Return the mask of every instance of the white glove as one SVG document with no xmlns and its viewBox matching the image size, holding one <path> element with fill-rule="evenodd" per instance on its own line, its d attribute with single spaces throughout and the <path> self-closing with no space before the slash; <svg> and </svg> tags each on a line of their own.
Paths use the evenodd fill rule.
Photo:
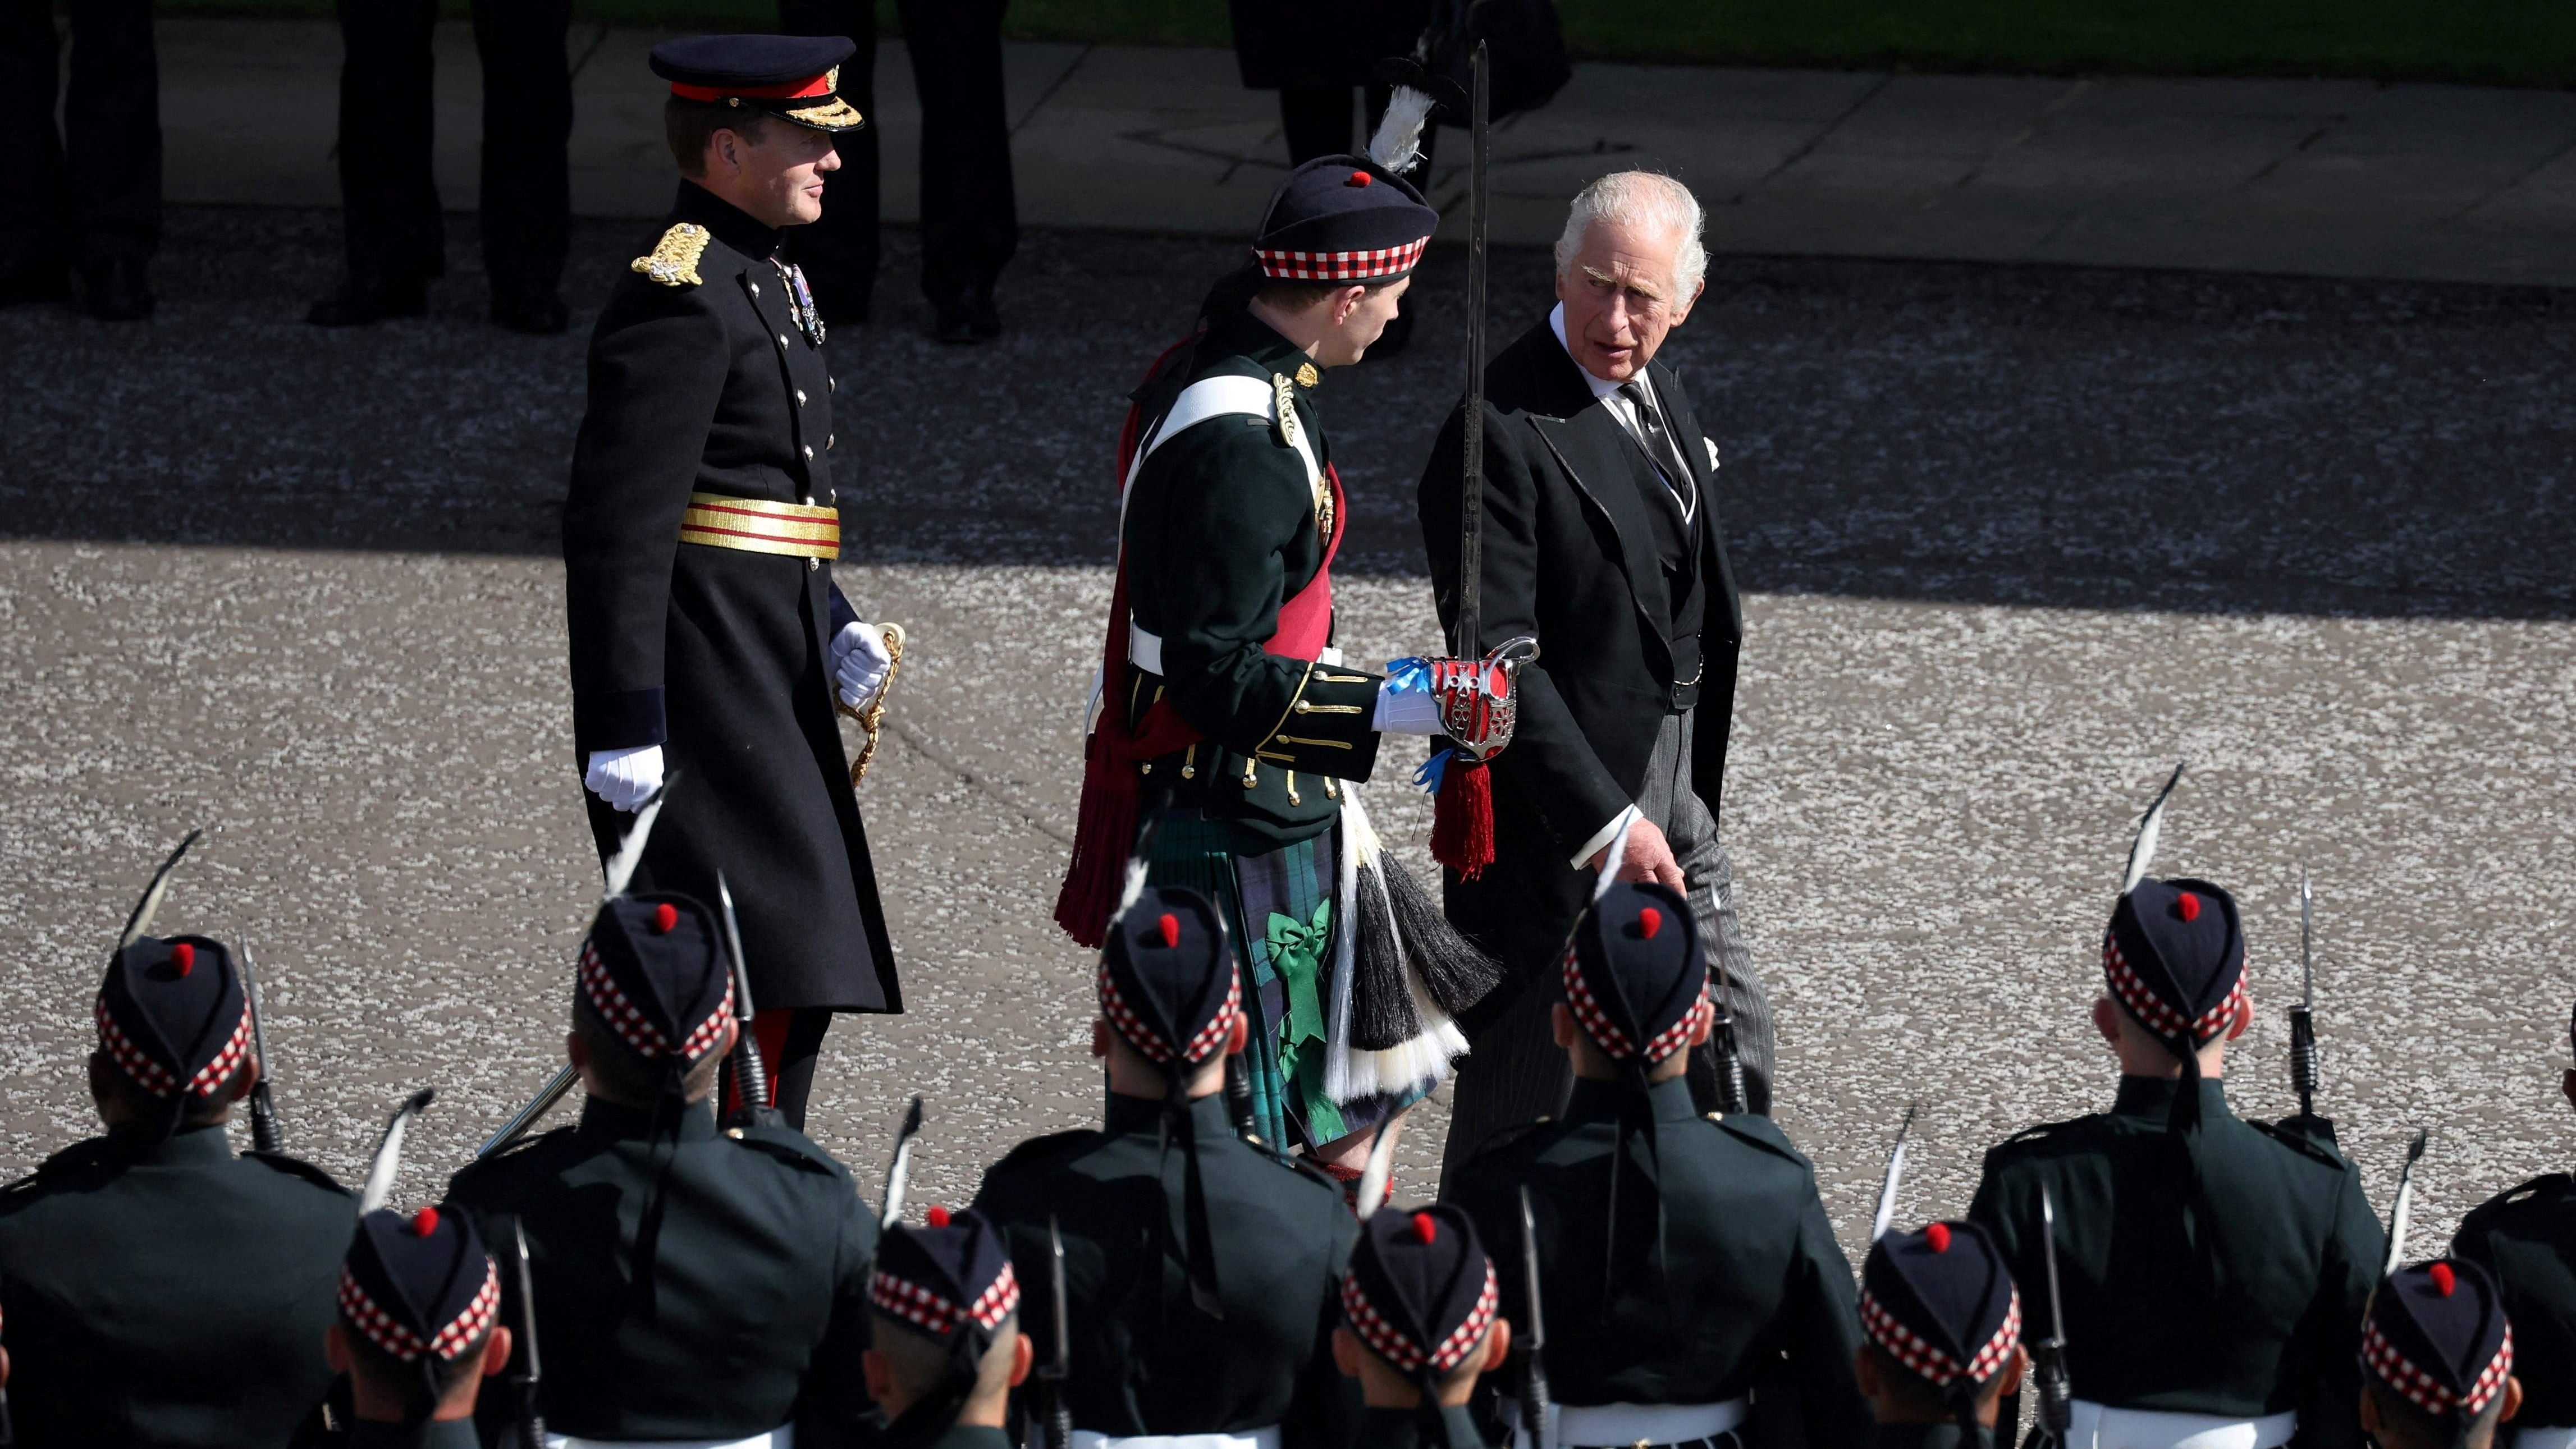
<svg viewBox="0 0 2576 1449">
<path fill-rule="evenodd" d="M 832 668 L 840 701 L 849 708 L 863 711 L 882 689 L 889 674 L 892 661 L 880 627 L 863 621 L 848 623 L 834 637 L 830 646 Z"/>
<path fill-rule="evenodd" d="M 1445 736 L 1438 698 L 1419 689 L 1403 689 L 1391 680 L 1382 683 L 1376 699 L 1371 728 L 1377 732 L 1425 736 Z"/>
<path fill-rule="evenodd" d="M 629 812 L 638 809 L 663 783 L 665 771 L 662 748 L 658 745 L 591 752 L 587 762 L 584 785 L 615 810 Z"/>
</svg>

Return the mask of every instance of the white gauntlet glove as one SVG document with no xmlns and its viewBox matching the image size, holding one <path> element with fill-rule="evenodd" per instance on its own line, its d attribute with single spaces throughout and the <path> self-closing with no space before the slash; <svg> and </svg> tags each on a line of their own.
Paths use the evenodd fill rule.
<svg viewBox="0 0 2576 1449">
<path fill-rule="evenodd" d="M 854 710 L 864 710 L 885 685 L 893 662 L 880 627 L 861 620 L 844 625 L 830 643 L 831 664 L 838 696 L 843 705 Z"/>
<path fill-rule="evenodd" d="M 1439 700 L 1421 687 L 1408 688 L 1392 678 L 1381 684 L 1374 707 L 1371 728 L 1377 732 L 1424 736 L 1444 736 Z"/>
<path fill-rule="evenodd" d="M 663 784 L 665 770 L 662 748 L 658 745 L 591 752 L 587 760 L 584 786 L 617 811 L 633 812 Z"/>
</svg>

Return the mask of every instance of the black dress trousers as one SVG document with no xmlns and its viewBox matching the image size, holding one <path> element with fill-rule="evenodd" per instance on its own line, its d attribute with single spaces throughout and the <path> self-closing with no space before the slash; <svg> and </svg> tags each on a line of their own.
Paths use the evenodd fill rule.
<svg viewBox="0 0 2576 1449">
<path fill-rule="evenodd" d="M 59 43 L 53 22 L 54 0 L 0 0 L 0 146 L 22 169 L 21 204 L 0 209 L 0 280 L 26 269 L 149 258 L 157 248 L 161 222 L 162 145 L 158 112 L 158 83 L 150 0 L 69 0 L 71 45 L 61 133 L 55 123 Z"/>
<path fill-rule="evenodd" d="M 368 282 L 414 282 L 444 272 L 442 214 L 433 171 L 433 36 L 437 0 L 342 0 L 339 13 L 346 54 L 341 79 L 338 154 L 350 273 Z M 486 266 L 496 295 L 545 295 L 557 290 L 565 261 L 569 215 L 568 143 L 572 117 L 571 77 L 566 52 L 571 0 L 477 0 L 471 9 L 483 81 L 480 205 Z"/>
<path fill-rule="evenodd" d="M 988 295 L 1016 249 L 1018 230 L 1001 46 L 1001 24 L 1008 0 L 898 0 L 922 110 L 921 176 L 922 288 L 934 304 Z M 873 5 L 860 0 L 780 0 L 780 26 L 787 34 L 848 36 L 859 48 L 843 71 L 841 92 L 870 122 L 837 138 L 844 169 L 827 183 L 821 222 L 790 232 L 787 254 L 806 269 L 827 320 L 864 319 L 880 257 L 880 151 L 872 79 L 875 48 Z"/>
</svg>

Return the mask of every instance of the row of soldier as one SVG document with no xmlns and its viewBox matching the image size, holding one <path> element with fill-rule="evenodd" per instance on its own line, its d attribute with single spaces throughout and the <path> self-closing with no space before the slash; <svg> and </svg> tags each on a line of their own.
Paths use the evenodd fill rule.
<svg viewBox="0 0 2576 1449">
<path fill-rule="evenodd" d="M 1814 1445 L 1979 1445 L 2010 1437 L 2026 1389 L 2052 1442 L 2112 1448 L 2376 1444 L 2402 1448 L 2576 1443 L 2576 1178 L 2542 1178 L 2472 1213 L 2445 1258 L 2403 1266 L 2404 1187 L 2390 1244 L 2351 1164 L 2312 1115 L 2273 1125 L 2237 1118 L 2223 1089 L 2228 1046 L 2252 1021 L 2237 904 L 2215 883 L 2150 878 L 2140 849 L 2105 930 L 2096 1023 L 2121 1068 L 2110 1112 L 2024 1132 L 1991 1151 L 1966 1220 L 1888 1232 L 1886 1204 L 1857 1284 L 1827 1220 L 1811 1165 L 1766 1115 L 1699 1113 L 1683 1070 L 1715 1020 L 1708 957 L 1685 899 L 1661 885 L 1605 879 L 1565 951 L 1554 1033 L 1576 1080 L 1562 1113 L 1496 1135 L 1420 1210 L 1384 1208 L 1387 1153 L 1351 1187 L 1241 1131 L 1224 1068 L 1247 1038 L 1241 969 L 1220 910 L 1191 890 L 1133 885 L 1099 960 L 1094 1045 L 1106 1086 L 1100 1127 L 1031 1140 L 988 1169 L 972 1208 L 905 1213 L 910 1123 L 876 1205 L 829 1153 L 766 1109 L 728 910 L 612 884 L 578 956 L 565 1053 L 585 1095 L 577 1123 L 486 1151 L 417 1212 L 390 1209 L 405 1104 L 360 1195 L 273 1149 L 235 1154 L 225 1125 L 244 1100 L 267 1147 L 257 1012 L 246 959 L 209 936 L 150 934 L 174 855 L 130 919 L 99 989 L 89 1083 L 106 1132 L 57 1154 L 0 1198 L 0 1302 L 18 1443 L 891 1445 L 893 1449 L 1260 1449 Z"/>
</svg>

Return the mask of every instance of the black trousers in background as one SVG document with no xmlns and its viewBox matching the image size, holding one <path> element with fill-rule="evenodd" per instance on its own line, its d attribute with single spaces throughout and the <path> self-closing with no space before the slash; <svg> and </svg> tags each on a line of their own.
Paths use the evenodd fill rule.
<svg viewBox="0 0 2576 1449">
<path fill-rule="evenodd" d="M 1324 155 L 1360 153 L 1383 117 L 1391 95 L 1391 86 L 1373 83 L 1364 88 L 1366 133 L 1355 137 L 1352 125 L 1353 86 L 1315 86 L 1283 87 L 1280 91 L 1282 129 L 1292 167 Z M 1421 141 L 1422 158 L 1404 177 L 1419 189 L 1427 183 L 1438 127 L 1426 124 Z"/>
<path fill-rule="evenodd" d="M 345 52 L 340 91 L 338 155 L 350 273 L 369 282 L 423 280 L 444 272 L 443 221 L 433 170 L 433 32 L 438 0 L 341 0 L 339 9 Z M 471 10 L 483 82 L 480 206 L 485 263 L 496 295 L 552 294 L 558 287 L 565 262 L 569 216 L 568 145 L 572 119 L 572 85 L 566 50 L 571 0 L 475 0 Z"/>
<path fill-rule="evenodd" d="M 922 293 L 936 304 L 989 293 L 1016 250 L 1018 231 L 1001 47 L 1001 24 L 1008 0 L 897 0 L 922 109 L 921 172 Z M 873 5 L 865 0 L 779 0 L 780 29 L 791 34 L 848 36 L 859 48 L 842 70 L 841 93 L 871 124 L 838 137 L 843 169 L 826 182 L 822 220 L 789 233 L 787 253 L 806 270 L 827 320 L 863 318 L 880 261 L 880 151 L 872 77 L 876 46 Z"/>
<path fill-rule="evenodd" d="M 0 211 L 0 278 L 26 268 L 149 259 L 157 249 L 161 226 L 162 143 L 158 112 L 158 77 L 149 0 L 69 0 L 71 46 L 61 134 L 55 120 L 59 48 L 51 0 L 0 0 L 0 149 L 21 169 L 16 202 Z"/>
</svg>

